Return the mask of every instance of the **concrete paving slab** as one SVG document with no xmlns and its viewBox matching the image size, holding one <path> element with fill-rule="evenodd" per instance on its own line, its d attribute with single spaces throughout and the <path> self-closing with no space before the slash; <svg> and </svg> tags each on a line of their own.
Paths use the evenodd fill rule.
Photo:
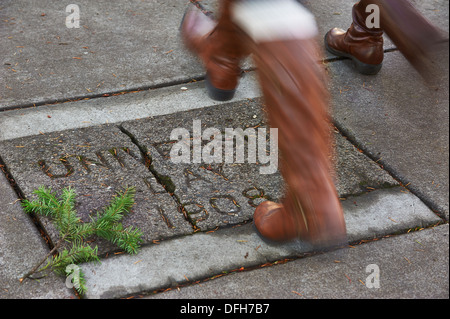
<svg viewBox="0 0 450 319">
<path fill-rule="evenodd" d="M 372 158 L 387 169 L 405 185 L 448 220 L 449 167 L 448 169 L 449 150 L 448 67 L 448 57 L 439 61 L 443 70 L 441 78 L 436 79 L 436 84 L 427 87 L 418 75 L 399 53 L 393 52 L 386 55 L 384 67 L 377 76 L 365 76 L 358 74 L 342 61 L 328 64 L 329 74 L 331 78 L 330 91 L 332 95 L 333 117 L 339 129 Z"/>
<path fill-rule="evenodd" d="M 210 106 L 218 105 L 226 103 L 211 100 L 207 95 L 204 81 L 184 84 L 120 95 L 91 99 L 84 99 L 80 101 L 22 109 L 0 112 L 0 141 L 5 140 L 71 129 L 87 127 L 104 124 L 109 124 L 173 113 Z M 261 95 L 255 72 L 247 72 L 240 80 L 239 88 L 231 102 L 237 102 L 260 97 Z"/>
<path fill-rule="evenodd" d="M 185 51 L 179 37 L 178 29 L 188 1 L 184 0 L 168 1 L 161 0 L 144 2 L 136 0 L 112 4 L 107 0 L 97 1 L 82 0 L 75 2 L 79 10 L 79 28 L 67 28 L 65 19 L 75 12 L 65 12 L 69 4 L 49 0 L 17 1 L 2 1 L 0 13 L 0 47 L 2 83 L 0 90 L 0 109 L 83 97 L 98 96 L 103 94 L 190 81 L 203 75 L 203 71 L 196 59 Z"/>
<path fill-rule="evenodd" d="M 430 210 L 422 201 L 402 187 L 396 187 L 394 188 L 374 191 L 364 195 L 349 197 L 343 204 L 345 215 L 346 224 L 348 229 L 348 240 L 351 242 L 367 239 L 379 238 L 386 235 L 398 233 L 413 228 L 424 228 L 442 221 L 439 217 Z"/>
<path fill-rule="evenodd" d="M 80 28 L 67 28 L 66 18 L 73 13 L 67 5 L 48 0 L 18 1 L 2 1 L 0 9 L 0 23 L 2 67 L 1 71 L 4 82 L 0 91 L 0 109 L 49 103 L 59 100 L 67 100 L 95 96 L 189 81 L 194 78 L 203 77 L 204 71 L 198 61 L 183 48 L 178 32 L 178 28 L 188 0 L 143 2 L 136 0 L 112 5 L 106 0 L 93 2 L 82 0 L 78 2 Z M 316 16 L 320 31 L 319 42 L 329 29 L 336 26 L 347 28 L 351 22 L 351 9 L 353 2 L 344 0 L 332 1 L 302 1 Z M 418 1 L 413 1 L 420 11 L 435 24 L 448 33 L 448 1 Z M 199 2 L 216 12 L 217 1 L 207 0 Z M 385 49 L 394 48 L 390 40 L 386 39 Z M 328 58 L 335 56 L 325 53 Z M 247 62 L 247 67 L 252 64 Z"/>
<path fill-rule="evenodd" d="M 116 298 L 155 290 L 204 279 L 243 267 L 248 268 L 282 259 L 296 257 L 311 251 L 311 246 L 299 241 L 283 245 L 271 245 L 261 240 L 255 232 L 251 223 L 240 227 L 220 229 L 209 233 L 197 233 L 191 236 L 164 241 L 159 244 L 145 247 L 136 256 L 122 255 L 104 259 L 101 264 L 83 264 L 82 268 L 86 275 L 88 290 L 86 298 Z M 441 220 L 413 195 L 399 188 L 388 190 L 380 190 L 343 202 L 348 231 L 348 237 L 352 240 L 357 240 L 378 237 L 413 228 L 437 223 Z"/>
<path fill-rule="evenodd" d="M 0 153 L 17 184 L 27 198 L 34 198 L 33 191 L 42 185 L 50 187 L 55 191 L 60 191 L 66 187 L 72 187 L 77 193 L 77 210 L 83 221 L 90 221 L 89 217 L 108 204 L 116 192 L 133 185 L 137 191 L 135 199 L 137 203 L 130 214 L 124 218 L 124 226 L 132 226 L 140 228 L 144 234 L 144 243 L 150 243 L 154 240 L 191 233 L 193 228 L 184 218 L 173 199 L 162 187 L 148 170 L 139 150 L 117 127 L 106 126 L 54 133 L 13 140 L 2 143 Z M 54 242 L 57 234 L 50 220 L 43 217 L 43 224 Z M 100 253 L 110 252 L 115 248 L 100 239 L 94 243 L 98 244 Z"/>
<path fill-rule="evenodd" d="M 0 154 L 27 197 L 37 186 L 46 185 L 58 189 L 71 184 L 79 193 L 79 207 L 84 219 L 94 210 L 105 205 L 117 189 L 129 180 L 138 190 L 136 209 L 124 223 L 144 229 L 147 245 L 139 255 L 108 258 L 100 265 L 85 265 L 89 272 L 89 298 L 119 297 L 190 282 L 237 268 L 258 266 L 265 262 L 310 253 L 310 247 L 302 243 L 274 247 L 260 241 L 249 224 L 235 228 L 224 228 L 214 232 L 192 234 L 192 225 L 184 219 L 180 206 L 189 214 L 190 220 L 203 230 L 249 221 L 254 205 L 270 196 L 277 200 L 282 194 L 282 182 L 278 173 L 270 177 L 261 175 L 256 164 L 172 165 L 168 158 L 171 146 L 170 133 L 174 128 L 184 128 L 191 133 L 193 120 L 201 120 L 202 128 L 259 128 L 264 126 L 258 91 L 253 71 L 245 77 L 233 103 L 216 103 L 206 99 L 202 82 L 171 86 L 203 75 L 199 63 L 185 52 L 176 34 L 187 1 L 168 2 L 160 1 L 120 4 L 80 2 L 82 24 L 80 29 L 69 29 L 64 25 L 65 7 L 46 0 L 35 0 L 30 2 L 4 1 L 0 7 L 2 77 L 8 81 L 0 93 Z M 376 78 L 356 75 L 347 60 L 329 63 L 336 122 L 343 133 L 375 160 L 387 168 L 425 202 L 448 220 L 448 56 L 443 67 L 447 72 L 440 85 L 426 91 L 416 74 L 398 53 L 389 53 L 383 70 Z M 337 133 L 338 192 L 345 199 L 343 203 L 351 241 L 380 237 L 418 227 L 425 227 L 441 221 L 423 202 L 403 188 L 383 170 Z M 342 20 L 343 28 L 350 24 L 348 17 L 352 3 L 333 2 L 334 12 L 325 1 L 307 1 L 318 18 L 322 34 Z M 424 13 L 448 32 L 448 1 L 431 1 L 415 2 Z M 77 97 L 87 98 L 105 94 L 109 97 L 14 111 L 3 111 L 8 108 Z M 116 96 L 110 93 L 160 86 L 170 87 Z M 0 252 L 0 262 L 18 259 L 10 249 L 6 258 Z M 22 295 L 21 290 L 10 284 L 5 292 Z M 51 293 L 31 288 L 30 293 L 52 297 Z M 18 236 L 8 228 L 2 242 Z M 0 276 L 8 280 L 15 275 L 7 269 Z M 448 265 L 448 259 L 434 256 L 439 265 Z M 442 245 L 448 256 L 448 229 Z M 47 230 L 55 237 L 51 223 L 44 220 Z M 97 240 L 105 253 L 113 248 Z M 153 239 L 166 239 L 159 245 L 150 245 Z M 158 116 L 191 109 L 196 109 L 190 112 Z M 0 190 L 0 202 L 7 201 Z M 117 123 L 113 125 L 95 126 L 106 123 Z M 397 284 L 398 293 L 404 288 Z M 425 105 L 428 113 L 420 111 Z M 9 218 L 0 227 L 11 222 Z"/>
<path fill-rule="evenodd" d="M 192 133 L 194 120 L 202 121 L 202 130 L 213 127 L 222 131 L 226 128 L 265 127 L 263 107 L 259 98 L 240 101 L 122 123 L 119 127 L 115 125 L 106 125 L 49 133 L 3 141 L 0 144 L 0 153 L 19 186 L 26 196 L 31 197 L 31 192 L 41 185 L 51 186 L 55 191 L 69 185 L 78 191 L 78 210 L 83 218 L 87 218 L 90 213 L 105 205 L 117 189 L 125 184 L 137 186 L 138 190 L 136 209 L 125 221 L 126 225 L 137 226 L 144 231 L 146 244 L 154 240 L 193 233 L 192 225 L 185 221 L 178 209 L 180 204 L 189 215 L 191 222 L 204 231 L 213 230 L 217 227 L 250 221 L 256 205 L 261 201 L 270 198 L 277 200 L 284 194 L 282 180 L 278 172 L 273 175 L 262 175 L 259 171 L 259 165 L 246 162 L 242 164 L 193 164 L 181 165 L 170 162 L 167 157 L 173 144 L 170 140 L 171 131 L 176 128 L 184 128 Z M 352 231 L 350 239 L 371 237 L 422 224 L 423 204 L 410 194 L 399 193 L 398 189 L 393 193 L 383 193 L 383 198 L 391 204 L 379 208 L 376 203 L 384 201 L 377 197 L 375 192 L 363 195 L 372 189 L 389 189 L 399 184 L 375 163 L 354 147 L 335 130 L 336 148 L 337 186 L 340 196 L 347 198 L 343 205 L 348 205 L 349 216 L 354 216 L 348 222 Z M 386 216 L 379 215 L 389 226 L 364 228 L 378 211 L 385 212 Z M 419 206 L 404 222 L 394 211 Z M 278 259 L 292 254 L 292 249 L 279 253 L 279 247 L 264 256 Z M 113 248 L 98 239 L 101 252 L 111 252 Z M 43 220 L 48 232 L 56 239 L 56 234 L 50 222 Z M 176 186 L 171 197 L 168 180 Z M 147 160 L 151 160 L 150 170 L 145 165 L 146 161 L 142 154 L 146 154 Z M 179 238 L 179 243 L 183 243 L 193 236 Z M 169 186 L 164 190 L 159 184 L 157 179 Z M 162 217 L 156 206 L 165 208 Z M 262 260 L 244 259 L 256 264 Z M 364 206 L 369 213 L 360 215 Z M 431 221 L 438 221 L 432 213 Z M 237 243 L 248 240 L 237 238 Z M 169 220 L 173 228 L 163 221 Z M 198 182 L 202 187 L 195 187 Z M 188 183 L 194 190 L 189 190 Z M 431 222 L 427 218 L 425 224 Z"/>
<path fill-rule="evenodd" d="M 246 139 L 262 139 L 266 148 L 266 142 L 271 136 L 267 134 L 263 111 L 259 100 L 249 100 L 248 101 L 222 105 L 221 107 L 212 107 L 137 121 L 123 123 L 122 127 L 127 131 L 137 140 L 143 151 L 151 156 L 153 168 L 159 173 L 169 177 L 174 188 L 173 192 L 193 222 L 202 230 L 209 230 L 219 226 L 241 223 L 252 218 L 254 209 L 259 202 L 266 199 L 279 200 L 283 193 L 283 184 L 278 169 L 277 149 L 267 147 L 267 153 L 273 154 L 274 160 L 269 159 L 269 163 L 273 168 L 272 174 L 261 174 L 262 160 L 256 145 L 252 146 L 242 136 L 243 146 L 242 153 L 233 145 L 229 152 L 225 148 L 225 129 L 239 130 L 249 130 Z M 206 153 L 202 148 L 206 147 L 208 141 L 217 141 L 222 147 L 221 151 L 213 150 L 218 154 L 217 162 L 207 164 Z M 171 149 L 180 143 L 187 143 L 187 163 L 175 163 Z M 187 133 L 186 141 L 174 143 L 180 136 L 172 137 L 172 131 L 182 129 Z M 213 139 L 203 134 L 208 129 L 216 129 L 220 135 Z M 196 130 L 202 139 L 198 147 L 194 147 L 191 140 L 194 136 Z M 194 152 L 197 148 L 202 152 L 200 162 L 194 164 Z M 258 156 L 253 163 L 247 157 L 249 152 L 255 152 Z M 243 159 L 240 164 L 237 158 L 238 153 L 243 154 Z M 226 163 L 227 152 L 234 157 Z M 260 133 L 259 129 L 264 129 L 264 135 Z"/>
<path fill-rule="evenodd" d="M 171 136 L 172 130 L 183 128 L 192 135 L 194 120 L 200 121 L 202 132 L 207 128 L 215 128 L 222 132 L 228 128 L 233 130 L 249 128 L 255 137 L 260 133 L 257 129 L 265 127 L 265 117 L 260 99 L 247 100 L 166 115 L 121 123 L 121 129 L 114 125 L 108 125 L 49 133 L 3 141 L 0 145 L 0 153 L 19 186 L 27 197 L 32 197 L 32 191 L 43 185 L 58 190 L 70 186 L 75 188 L 79 197 L 79 209 L 83 218 L 107 204 L 114 193 L 127 184 L 138 188 L 136 211 L 128 217 L 126 223 L 140 228 L 146 233 L 145 242 L 192 233 L 193 225 L 204 231 L 227 225 L 241 223 L 252 219 L 254 209 L 263 199 L 280 200 L 284 191 L 284 185 L 276 164 L 269 162 L 274 168 L 273 174 L 261 174 L 262 164 L 252 163 L 245 156 L 242 163 L 236 163 L 236 157 L 229 163 L 225 163 L 225 146 L 220 163 L 175 163 L 169 158 L 174 142 Z M 363 193 L 371 190 L 395 186 L 399 184 L 377 165 L 358 151 L 335 131 L 337 152 L 335 158 L 337 174 L 337 188 L 341 197 Z M 64 113 L 63 117 L 54 119 L 49 115 L 44 118 L 59 123 L 54 127 L 61 127 L 70 114 Z M 55 239 L 56 233 L 51 224 L 45 221 L 51 235 Z M 244 155 L 248 156 L 249 144 L 244 141 Z M 107 245 L 101 251 L 113 249 Z M 168 93 L 166 89 L 162 89 L 164 97 Z M 189 218 L 188 223 L 180 210 Z M 118 97 L 117 105 L 124 100 Z M 141 104 L 150 103 L 141 99 Z M 273 147 L 266 149 L 273 153 Z M 124 108 L 131 105 L 129 100 Z M 238 151 L 234 147 L 234 157 Z M 269 161 L 276 159 L 275 154 Z"/>
<path fill-rule="evenodd" d="M 225 134 L 226 130 L 249 129 L 254 137 L 260 138 L 258 130 L 266 127 L 263 107 L 259 99 L 249 100 L 216 106 L 123 123 L 122 128 L 130 134 L 138 143 L 142 151 L 151 157 L 153 169 L 159 174 L 169 177 L 173 192 L 192 220 L 202 231 L 211 230 L 218 226 L 240 223 L 252 219 L 254 209 L 262 200 L 269 199 L 277 201 L 283 196 L 283 183 L 277 168 L 277 163 L 269 162 L 275 169 L 274 174 L 262 174 L 260 168 L 268 165 L 262 165 L 258 152 L 257 163 L 251 163 L 247 157 L 244 158 L 243 163 L 238 163 L 235 156 L 231 162 L 226 163 Z M 369 191 L 367 190 L 396 186 L 397 182 L 378 166 L 354 148 L 351 144 L 336 133 L 336 154 L 337 186 L 339 194 L 343 197 Z M 174 163 L 170 153 L 175 141 L 170 135 L 174 129 L 184 129 L 191 139 L 194 135 L 194 121 L 198 121 L 201 135 L 207 129 L 216 128 L 221 134 L 220 140 L 223 147 L 219 163 L 207 164 L 203 161 L 197 164 L 193 162 L 193 144 L 188 139 L 188 163 Z M 244 143 L 245 156 L 249 150 L 249 143 Z M 202 146 L 212 140 L 207 136 Z M 234 157 L 238 151 L 234 149 Z M 274 151 L 267 147 L 268 152 Z"/>
<path fill-rule="evenodd" d="M 447 224 L 429 229 L 391 237 L 325 254 L 304 258 L 283 264 L 246 272 L 238 272 L 206 282 L 177 289 L 147 297 L 153 299 L 174 299 L 179 298 L 191 300 L 220 298 L 225 299 L 351 299 L 449 299 L 449 289 L 448 258 L 449 228 Z"/>
<path fill-rule="evenodd" d="M 376 189 L 391 188 L 400 184 L 382 168 L 380 166 L 358 150 L 345 138 L 340 133 L 335 131 L 334 134 L 334 143 L 333 147 L 335 152 L 333 158 L 335 169 L 335 184 L 340 198 L 346 198 L 353 195 L 363 194 Z"/>
<path fill-rule="evenodd" d="M 30 270 L 49 252 L 49 249 L 36 228 L 30 217 L 25 214 L 21 208 L 16 195 L 10 185 L 2 171 L 0 169 L 0 299 L 49 299 L 76 298 L 74 292 L 65 286 L 65 280 L 51 273 L 42 280 L 26 280 L 20 283 L 19 279 Z"/>
</svg>

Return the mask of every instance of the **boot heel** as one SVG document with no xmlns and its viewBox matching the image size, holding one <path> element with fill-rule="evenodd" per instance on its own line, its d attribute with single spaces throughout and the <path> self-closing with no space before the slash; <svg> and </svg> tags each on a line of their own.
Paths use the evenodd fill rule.
<svg viewBox="0 0 450 319">
<path fill-rule="evenodd" d="M 374 65 L 363 63 L 356 59 L 352 59 L 356 68 L 358 72 L 364 75 L 375 75 L 380 71 L 382 67 L 382 63 L 380 64 Z"/>
<path fill-rule="evenodd" d="M 208 95 L 211 99 L 218 101 L 227 101 L 231 100 L 234 96 L 236 91 L 236 89 L 230 90 L 225 90 L 219 89 L 213 86 L 208 77 L 209 76 L 206 76 L 205 83 Z"/>
<path fill-rule="evenodd" d="M 358 72 L 364 75 L 375 75 L 380 71 L 382 67 L 382 63 L 375 65 L 367 64 L 360 61 L 348 53 L 339 51 L 331 47 L 328 43 L 327 38 L 330 32 L 330 31 L 325 35 L 324 40 L 325 48 L 331 53 L 337 56 L 344 57 L 348 58 L 352 60 Z"/>
</svg>

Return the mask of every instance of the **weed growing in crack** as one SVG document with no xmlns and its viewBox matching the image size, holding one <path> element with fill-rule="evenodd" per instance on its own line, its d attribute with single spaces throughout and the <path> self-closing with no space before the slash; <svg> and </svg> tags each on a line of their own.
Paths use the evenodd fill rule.
<svg viewBox="0 0 450 319">
<path fill-rule="evenodd" d="M 82 222 L 75 210 L 75 202 L 76 194 L 74 190 L 70 188 L 63 189 L 59 197 L 49 188 L 41 187 L 33 192 L 38 198 L 32 201 L 24 200 L 22 206 L 26 212 L 51 217 L 59 233 L 59 240 L 51 251 L 25 275 L 20 280 L 21 282 L 35 273 L 50 268 L 58 274 L 71 277 L 73 285 L 80 294 L 87 292 L 83 273 L 80 269 L 76 277 L 72 276 L 73 265 L 92 261 L 101 262 L 97 256 L 98 246 L 92 247 L 88 244 L 88 239 L 95 235 L 111 242 L 130 254 L 135 254 L 139 249 L 143 234 L 138 228 L 129 227 L 125 229 L 120 221 L 131 209 L 134 204 L 135 187 L 128 188 L 114 196 L 109 205 L 96 213 L 90 222 Z M 62 246 L 69 247 L 58 251 Z M 46 266 L 40 266 L 46 262 Z"/>
</svg>

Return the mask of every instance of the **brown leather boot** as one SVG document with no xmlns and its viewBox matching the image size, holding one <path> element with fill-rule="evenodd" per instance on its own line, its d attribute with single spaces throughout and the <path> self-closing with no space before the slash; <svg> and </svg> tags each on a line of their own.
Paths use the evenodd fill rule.
<svg viewBox="0 0 450 319">
<path fill-rule="evenodd" d="M 295 194 L 288 194 L 281 204 L 269 201 L 261 203 L 256 209 L 254 215 L 254 224 L 260 236 L 273 242 L 287 242 L 299 239 L 322 248 L 341 245 L 346 243 L 346 229 L 341 206 L 336 194 L 332 188 L 322 194 L 320 191 L 311 191 L 305 190 L 297 195 L 302 198 L 297 198 Z M 329 185 L 333 185 L 330 181 Z"/>
<path fill-rule="evenodd" d="M 346 228 L 341 205 L 332 179 L 330 122 L 327 110 L 328 98 L 323 70 L 319 64 L 320 56 L 317 44 L 313 39 L 303 39 L 299 40 L 277 41 L 259 44 L 255 59 L 267 108 L 270 126 L 278 128 L 281 171 L 288 188 L 287 193 L 281 205 L 270 202 L 264 202 L 257 207 L 254 214 L 254 224 L 259 233 L 266 239 L 283 242 L 298 238 L 320 247 L 343 244 L 346 240 Z"/>
<path fill-rule="evenodd" d="M 384 55 L 383 46 L 383 33 L 381 28 L 367 28 L 365 22 L 368 14 L 365 11 L 366 5 L 361 1 L 353 6 L 352 14 L 353 22 L 347 31 L 337 28 L 331 29 L 325 36 L 325 46 L 327 50 L 335 55 L 346 57 L 352 59 L 357 70 L 362 74 L 371 75 L 377 74 L 381 69 Z"/>
<path fill-rule="evenodd" d="M 199 57 L 206 69 L 206 85 L 209 96 L 215 100 L 224 101 L 232 99 L 235 93 L 241 73 L 240 64 L 241 60 L 248 54 L 245 49 L 243 42 L 236 27 L 232 22 L 230 16 L 230 6 L 234 0 L 221 0 L 220 16 L 217 22 L 204 14 L 199 9 L 192 5 L 185 14 L 181 27 L 181 31 L 182 37 L 187 48 Z"/>
<path fill-rule="evenodd" d="M 332 180 L 331 147 L 328 108 L 328 93 L 326 88 L 325 75 L 321 62 L 322 55 L 315 40 L 317 35 L 317 30 L 313 16 L 295 1 L 280 0 L 278 1 L 258 1 L 243 3 L 235 7 L 234 18 L 236 23 L 250 39 L 248 43 L 254 58 L 267 110 L 268 120 L 271 127 L 278 128 L 278 145 L 280 153 L 281 172 L 288 188 L 285 198 L 282 203 L 264 202 L 257 207 L 254 214 L 254 225 L 263 238 L 273 241 L 287 241 L 299 238 L 321 247 L 340 244 L 346 241 L 346 229 L 342 209 Z"/>
<path fill-rule="evenodd" d="M 332 54 L 351 58 L 355 63 L 357 70 L 364 74 L 375 74 L 380 70 L 383 57 L 382 33 L 385 32 L 405 57 L 420 74 L 427 80 L 433 77 L 433 75 L 439 72 L 439 68 L 434 61 L 442 48 L 441 43 L 447 41 L 441 32 L 434 26 L 416 9 L 411 4 L 408 0 L 361 0 L 353 6 L 353 22 L 347 32 L 337 28 L 330 30 L 325 37 L 325 46 Z M 380 20 L 380 28 L 368 28 L 365 22 L 371 11 L 365 9 L 370 5 L 375 5 L 379 8 Z"/>
</svg>

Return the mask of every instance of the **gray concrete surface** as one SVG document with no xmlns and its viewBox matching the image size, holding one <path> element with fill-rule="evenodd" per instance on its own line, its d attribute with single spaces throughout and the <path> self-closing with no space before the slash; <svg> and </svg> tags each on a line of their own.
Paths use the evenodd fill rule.
<svg viewBox="0 0 450 319">
<path fill-rule="evenodd" d="M 449 232 L 448 224 L 406 235 L 394 236 L 365 244 L 350 247 L 324 254 L 299 259 L 287 263 L 245 272 L 237 272 L 209 281 L 196 283 L 166 292 L 145 297 L 159 299 L 172 299 L 176 298 L 189 299 L 238 299 L 257 298 L 270 303 L 270 299 L 386 299 L 449 299 L 449 277 L 448 268 L 442 266 L 448 263 L 448 246 L 441 244 L 448 241 Z"/>
<path fill-rule="evenodd" d="M 199 165 L 174 166 L 167 158 L 171 146 L 166 139 L 173 128 L 192 129 L 193 120 L 201 120 L 204 127 L 258 127 L 264 124 L 256 71 L 246 73 L 232 103 L 216 103 L 206 97 L 203 80 L 188 84 L 192 78 L 201 79 L 204 73 L 198 61 L 183 49 L 177 30 L 187 1 L 134 1 L 112 5 L 105 1 L 81 1 L 81 28 L 68 30 L 65 25 L 65 4 L 44 0 L 26 1 L 3 1 L 0 6 L 0 78 L 0 157 L 24 194 L 29 198 L 34 188 L 44 184 L 58 189 L 70 185 L 79 190 L 78 207 L 83 219 L 107 202 L 117 189 L 130 181 L 138 187 L 137 205 L 125 222 L 145 229 L 146 243 L 138 255 L 109 255 L 100 265 L 86 264 L 88 298 L 137 297 L 163 289 L 200 281 L 201 284 L 150 297 L 180 298 L 299 298 L 448 298 L 448 56 L 436 60 L 443 72 L 428 87 L 386 38 L 384 67 L 376 77 L 361 76 L 352 69 L 350 61 L 337 59 L 327 53 L 334 121 L 340 131 L 335 130 L 336 144 L 337 187 L 344 207 L 349 240 L 362 244 L 314 256 L 306 243 L 273 246 L 261 241 L 252 229 L 251 220 L 252 205 L 264 199 L 258 187 L 264 186 L 276 200 L 282 193 L 282 182 L 278 173 L 271 177 L 258 175 L 258 165 L 215 165 L 203 168 Z M 64 278 L 48 277 L 17 286 L 15 278 L 48 250 L 37 231 L 18 206 L 17 198 L 2 175 L 0 181 L 0 260 L 1 298 L 70 298 L 74 295 L 64 287 Z M 317 17 L 321 37 L 332 26 L 349 27 L 352 1 L 303 1 Z M 413 1 L 423 14 L 448 34 L 448 0 Z M 380 267 L 381 288 L 367 288 L 368 274 L 365 270 L 370 263 Z M 249 271 L 208 281 L 213 276 L 235 271 L 242 267 Z M 45 229 L 53 238 L 57 236 L 50 221 L 42 219 Z M 289 257 L 297 260 L 281 265 L 256 269 Z M 113 252 L 112 246 L 97 240 L 103 252 Z M 214 191 L 235 193 L 212 198 Z M 56 100 L 70 101 L 52 105 L 42 105 Z M 214 8 L 216 1 L 201 1 Z M 194 233 L 194 224 L 204 232 Z"/>
<path fill-rule="evenodd" d="M 108 1 L 93 1 L 84 0 L 76 2 L 80 10 L 80 28 L 66 28 L 66 7 L 70 4 L 48 0 L 23 1 L 2 1 L 0 15 L 0 29 L 1 41 L 0 50 L 2 79 L 0 108 L 11 107 L 93 96 L 187 81 L 202 76 L 203 72 L 195 58 L 186 54 L 178 34 L 179 25 L 188 2 L 184 0 L 143 2 L 139 0 L 112 3 Z"/>
<path fill-rule="evenodd" d="M 76 298 L 72 290 L 66 287 L 64 278 L 61 278 L 51 273 L 44 279 L 40 280 L 25 280 L 21 283 L 19 279 L 33 267 L 49 252 L 49 248 L 41 237 L 36 227 L 28 216 L 22 210 L 16 195 L 2 172 L 0 175 L 0 299 L 49 299 Z M 45 284 L 41 283 L 45 280 Z"/>
<path fill-rule="evenodd" d="M 121 255 L 103 260 L 101 264 L 90 264 L 82 265 L 88 284 L 87 298 L 112 298 L 148 292 L 206 278 L 243 267 L 252 267 L 287 258 L 294 258 L 313 251 L 313 247 L 301 241 L 280 245 L 267 244 L 255 232 L 251 223 L 240 227 L 221 229 L 208 233 L 197 233 L 191 236 L 164 241 L 158 244 L 143 248 L 138 255 Z M 402 192 L 401 188 L 376 191 L 367 195 L 351 198 L 343 202 L 349 242 L 367 239 L 372 239 L 418 227 L 426 227 L 442 221 L 412 194 Z M 261 281 L 253 285 L 266 285 Z"/>
<path fill-rule="evenodd" d="M 200 121 L 202 130 L 212 127 L 224 132 L 226 128 L 236 129 L 261 128 L 267 127 L 260 99 L 242 101 L 121 123 L 48 133 L 8 140 L 0 142 L 0 152 L 10 172 L 26 197 L 33 198 L 33 191 L 43 184 L 58 192 L 67 187 L 72 187 L 77 193 L 77 208 L 83 220 L 88 221 L 90 216 L 106 206 L 116 192 L 128 186 L 137 187 L 136 208 L 124 220 L 126 226 L 136 226 L 145 232 L 144 243 L 192 233 L 194 229 L 208 231 L 220 226 L 234 225 L 251 220 L 256 206 L 263 200 L 279 200 L 283 195 L 284 185 L 276 163 L 268 163 L 275 168 L 275 174 L 260 174 L 261 164 L 249 163 L 247 159 L 242 163 L 198 164 L 173 163 L 169 155 L 174 143 L 171 138 L 172 130 L 182 128 L 193 134 L 193 120 Z M 363 154 L 359 152 L 345 139 L 338 132 L 334 132 L 336 145 L 336 177 L 339 196 L 343 198 L 352 195 L 363 194 L 371 190 L 398 186 L 398 182 Z M 53 241 L 57 242 L 57 232 L 47 218 L 41 219 Z M 111 252 L 114 248 L 98 239 L 100 253 Z M 247 155 L 249 147 L 247 142 L 243 147 Z M 250 134 L 259 135 L 258 131 L 254 130 Z"/>
<path fill-rule="evenodd" d="M 48 0 L 18 1 L 7 0 L 2 2 L 0 13 L 1 57 L 1 72 L 4 82 L 0 89 L 0 109 L 49 103 L 59 100 L 66 100 L 96 96 L 117 92 L 140 89 L 188 81 L 194 78 L 201 78 L 204 74 L 197 60 L 185 51 L 178 34 L 178 27 L 188 2 L 187 0 L 142 2 L 138 0 L 111 4 L 107 1 L 77 1 L 80 11 L 80 28 L 66 28 L 66 17 L 71 13 L 66 13 L 66 4 Z M 320 40 L 330 28 L 337 26 L 346 29 L 350 26 L 352 1 L 305 0 L 301 2 L 315 14 L 320 31 Z M 415 0 L 414 3 L 425 16 L 445 32 L 449 31 L 448 16 L 448 1 L 423 1 Z M 217 0 L 198 1 L 211 10 L 217 11 Z M 392 42 L 386 37 L 385 50 L 394 48 Z M 330 53 L 325 52 L 327 58 L 334 58 Z"/>
<path fill-rule="evenodd" d="M 134 186 L 136 190 L 135 201 L 138 203 L 124 221 L 124 227 L 133 226 L 140 228 L 145 234 L 143 243 L 150 243 L 155 240 L 188 234 L 193 231 L 192 227 L 178 210 L 176 202 L 162 187 L 148 170 L 138 148 L 116 126 L 102 126 L 69 131 L 65 131 L 8 141 L 0 147 L 2 156 L 16 182 L 27 198 L 34 198 L 33 191 L 41 185 L 46 185 L 56 192 L 70 186 L 77 194 L 77 210 L 81 219 L 87 222 L 107 205 L 115 194 L 129 186 Z M 53 241 L 57 241 L 57 231 L 48 218 L 42 217 L 42 221 Z M 99 253 L 109 252 L 114 248 L 99 239 Z"/>
<path fill-rule="evenodd" d="M 84 100 L 73 103 L 65 103 L 53 105 L 44 105 L 37 108 L 18 109 L 3 113 L 0 119 L 0 140 L 5 140 L 76 128 L 88 127 L 96 125 L 120 123 L 126 121 L 150 117 L 223 104 L 209 99 L 205 91 L 204 82 L 200 81 L 161 88 L 156 90 L 146 90 L 139 92 L 116 96 Z M 239 89 L 232 101 L 239 101 L 256 98 L 261 96 L 255 72 L 246 73 L 240 81 Z"/>
<path fill-rule="evenodd" d="M 362 149 L 376 161 L 384 166 L 394 175 L 448 220 L 449 169 L 447 164 L 449 156 L 449 130 L 448 85 L 449 81 L 448 54 L 442 57 L 439 63 L 442 68 L 442 75 L 434 85 L 426 86 L 417 73 L 397 51 L 386 55 L 383 70 L 375 77 L 364 76 L 357 74 L 343 62 L 329 63 L 329 72 L 331 79 L 330 91 L 332 95 L 333 116 L 337 125 L 358 147 Z"/>
</svg>

